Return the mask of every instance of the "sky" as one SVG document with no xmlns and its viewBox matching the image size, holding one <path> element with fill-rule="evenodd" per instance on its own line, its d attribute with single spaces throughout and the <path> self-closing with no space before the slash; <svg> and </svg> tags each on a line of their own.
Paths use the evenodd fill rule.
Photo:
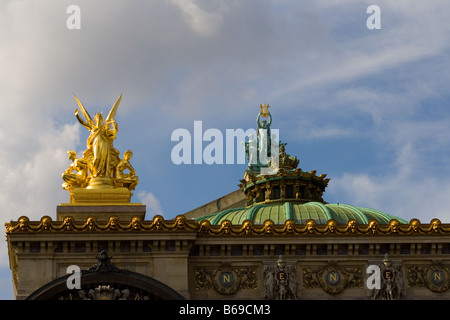
<svg viewBox="0 0 450 320">
<path fill-rule="evenodd" d="M 61 188 L 61 174 L 70 164 L 66 151 L 75 150 L 80 156 L 85 149 L 88 131 L 77 122 L 74 112 L 77 107 L 73 94 L 77 95 L 91 115 L 100 112 L 107 114 L 119 95 L 123 94 L 116 118 L 120 130 L 113 146 L 121 152 L 133 150 L 132 162 L 140 181 L 131 200 L 147 205 L 147 220 L 159 213 L 168 220 L 235 190 L 246 168 L 246 164 L 174 164 L 170 153 L 178 142 L 170 140 L 173 131 L 182 128 L 194 134 L 194 121 L 202 121 L 203 132 L 212 127 L 225 133 L 227 129 L 255 129 L 260 104 L 268 102 L 273 120 L 272 127 L 278 129 L 288 153 L 300 159 L 299 167 L 305 171 L 315 170 L 331 179 L 324 195 L 324 201 L 373 208 L 409 220 L 416 218 L 427 224 L 434 217 L 450 223 L 450 107 L 450 19 L 450 3 L 446 0 L 398 0 L 394 1 L 328 0 L 305 1 L 289 0 L 167 0 L 155 1 L 1 0 L 0 6 L 0 168 L 3 178 L 0 183 L 0 215 L 2 224 L 25 215 L 36 221 L 46 214 L 56 219 L 56 205 L 69 202 L 69 193 Z M 0 243 L 0 299 L 14 299 L 6 242 Z M 369 29 L 367 7 L 376 4 L 380 10 L 380 29 Z M 72 5 L 79 7 L 79 16 L 67 9 Z M 205 141 L 198 148 L 203 149 L 211 142 Z M 71 28 L 78 21 L 80 28 Z"/>
</svg>

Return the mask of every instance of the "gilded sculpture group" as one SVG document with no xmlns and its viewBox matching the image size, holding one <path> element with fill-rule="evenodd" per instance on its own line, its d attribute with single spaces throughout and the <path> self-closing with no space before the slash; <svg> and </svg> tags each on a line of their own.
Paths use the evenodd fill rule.
<svg viewBox="0 0 450 320">
<path fill-rule="evenodd" d="M 124 187 L 130 190 L 134 190 L 139 181 L 135 171 L 129 162 L 132 156 L 132 152 L 128 149 L 124 154 L 124 159 L 119 159 L 119 151 L 113 147 L 113 142 L 116 137 L 118 130 L 118 126 L 114 118 L 122 96 L 120 95 L 108 115 L 104 122 L 102 113 L 96 113 L 93 120 L 76 95 L 75 98 L 77 103 L 85 120 L 79 115 L 79 110 L 75 110 L 75 115 L 78 121 L 91 132 L 87 140 L 87 148 L 84 152 L 82 158 L 77 158 L 76 151 L 68 151 L 68 155 L 72 163 L 63 173 L 62 177 L 65 182 L 62 185 L 64 189 L 71 191 L 75 188 L 80 188 L 95 189 Z"/>
</svg>

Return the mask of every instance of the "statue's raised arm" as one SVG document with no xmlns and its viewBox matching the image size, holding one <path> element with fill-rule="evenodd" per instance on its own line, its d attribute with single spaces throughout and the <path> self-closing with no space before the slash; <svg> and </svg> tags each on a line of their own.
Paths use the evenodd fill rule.
<svg viewBox="0 0 450 320">
<path fill-rule="evenodd" d="M 79 107 L 82 113 L 86 120 L 85 122 L 79 115 L 79 112 L 77 108 L 75 111 L 75 115 L 78 121 L 85 127 L 89 130 L 92 130 L 92 128 L 94 125 L 94 123 L 91 117 L 87 111 L 84 107 L 80 100 L 77 98 L 75 94 L 74 95 L 74 96 Z"/>
</svg>

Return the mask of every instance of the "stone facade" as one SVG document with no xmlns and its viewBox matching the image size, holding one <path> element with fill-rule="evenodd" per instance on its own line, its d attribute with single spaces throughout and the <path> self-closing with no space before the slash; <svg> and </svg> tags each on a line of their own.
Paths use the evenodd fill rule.
<svg viewBox="0 0 450 320">
<path fill-rule="evenodd" d="M 450 299 L 449 283 L 450 245 L 448 240 L 450 225 L 441 224 L 438 230 L 432 228 L 431 224 L 422 224 L 419 230 L 413 232 L 409 225 L 401 225 L 399 230 L 383 234 L 377 233 L 365 234 L 357 231 L 368 229 L 363 225 L 357 226 L 354 233 L 341 234 L 312 232 L 307 234 L 293 234 L 279 230 L 286 230 L 285 226 L 275 225 L 272 232 L 264 233 L 251 232 L 238 234 L 236 230 L 242 230 L 244 226 L 231 226 L 231 231 L 226 231 L 220 226 L 213 226 L 206 232 L 200 223 L 180 216 L 173 220 L 165 220 L 156 215 L 153 220 L 107 221 L 61 221 L 53 221 L 48 217 L 39 221 L 28 221 L 22 217 L 19 221 L 7 223 L 7 238 L 16 299 L 24 299 L 36 290 L 57 278 L 67 275 L 67 266 L 76 265 L 83 269 L 91 267 L 95 257 L 103 250 L 107 251 L 117 267 L 144 275 L 159 281 L 188 299 L 311 299 L 369 299 L 382 297 L 366 286 L 371 273 L 366 273 L 370 265 L 377 265 L 383 272 L 383 260 L 387 253 L 392 264 L 400 267 L 392 272 L 395 277 L 400 278 L 401 293 L 384 296 L 399 299 Z M 281 256 L 285 269 L 280 274 L 277 270 Z M 386 276 L 381 272 L 381 283 L 385 282 Z M 325 226 L 316 225 L 314 230 L 319 230 Z M 295 225 L 297 229 L 305 228 L 300 225 Z"/>
</svg>

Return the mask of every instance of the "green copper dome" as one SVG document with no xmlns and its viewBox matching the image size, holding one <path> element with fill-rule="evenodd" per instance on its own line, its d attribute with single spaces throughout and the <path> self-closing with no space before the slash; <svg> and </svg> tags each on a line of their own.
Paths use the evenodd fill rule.
<svg viewBox="0 0 450 320">
<path fill-rule="evenodd" d="M 261 225 L 267 220 L 271 220 L 276 224 L 284 224 L 286 220 L 292 219 L 297 224 L 305 224 L 308 220 L 312 219 L 318 224 L 326 224 L 328 220 L 334 219 L 338 224 L 347 224 L 349 220 L 356 220 L 358 224 L 366 224 L 371 220 L 376 220 L 381 224 L 387 224 L 393 219 L 397 220 L 401 223 L 408 223 L 407 221 L 398 217 L 390 215 L 374 209 L 359 207 L 343 204 L 325 204 L 318 202 L 299 203 L 283 202 L 281 203 L 259 204 L 246 208 L 235 208 L 199 217 L 196 219 L 197 221 L 208 220 L 213 225 L 220 225 L 224 220 L 228 220 L 233 224 L 241 225 L 246 220 L 250 220 L 256 225 Z"/>
</svg>

